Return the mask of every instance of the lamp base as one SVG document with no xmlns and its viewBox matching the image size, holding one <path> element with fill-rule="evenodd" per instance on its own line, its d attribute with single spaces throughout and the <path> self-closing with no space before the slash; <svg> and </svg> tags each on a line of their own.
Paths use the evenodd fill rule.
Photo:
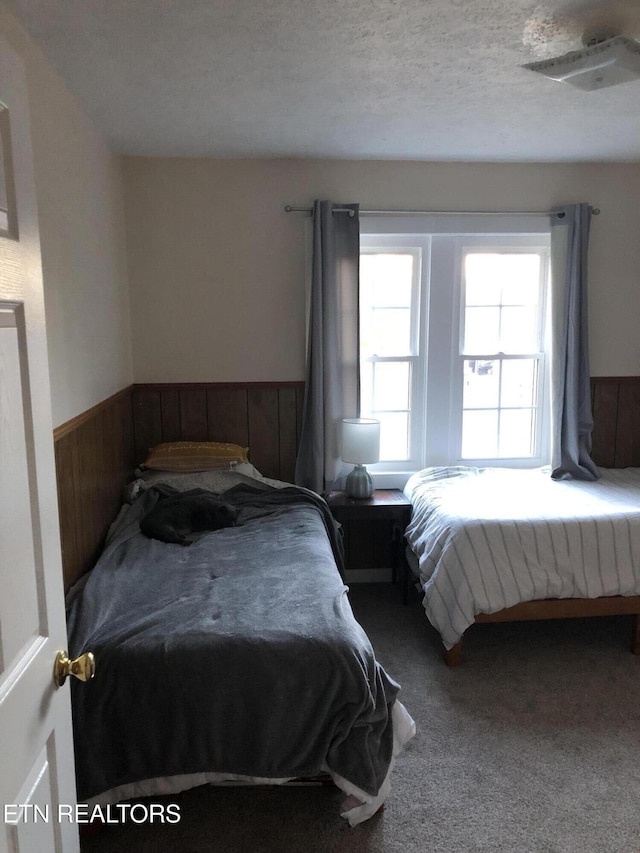
<svg viewBox="0 0 640 853">
<path fill-rule="evenodd" d="M 363 464 L 357 464 L 349 475 L 347 476 L 345 486 L 346 495 L 351 498 L 360 499 L 366 499 L 371 497 L 374 491 L 373 482 L 371 476 Z"/>
</svg>

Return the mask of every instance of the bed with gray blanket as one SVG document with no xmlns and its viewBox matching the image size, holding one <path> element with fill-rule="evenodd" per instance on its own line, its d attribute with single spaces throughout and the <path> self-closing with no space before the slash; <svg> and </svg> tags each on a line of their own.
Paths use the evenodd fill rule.
<svg viewBox="0 0 640 853">
<path fill-rule="evenodd" d="M 90 649 L 96 656 L 96 678 L 85 684 L 72 686 L 78 797 L 89 804 L 107 804 L 136 796 L 175 792 L 201 783 L 227 781 L 276 782 L 328 773 L 352 800 L 344 815 L 354 824 L 373 814 L 387 795 L 394 756 L 413 733 L 413 722 L 397 698 L 399 687 L 377 662 L 369 640 L 353 616 L 340 571 L 340 540 L 325 502 L 313 493 L 294 487 L 279 488 L 230 472 L 214 476 L 214 492 L 237 510 L 237 525 L 200 533 L 188 547 L 148 538 L 140 532 L 140 521 L 169 493 L 211 485 L 211 477 L 184 477 L 146 484 L 132 504 L 124 506 L 111 529 L 99 563 L 68 596 L 69 649 L 74 657 Z"/>
</svg>

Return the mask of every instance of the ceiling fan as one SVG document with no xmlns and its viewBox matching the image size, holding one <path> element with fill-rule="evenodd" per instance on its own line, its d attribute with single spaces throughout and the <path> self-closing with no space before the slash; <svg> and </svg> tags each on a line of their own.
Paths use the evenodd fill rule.
<svg viewBox="0 0 640 853">
<path fill-rule="evenodd" d="M 640 79 L 640 42 L 620 34 L 620 29 L 629 25 L 628 15 L 618 23 L 602 23 L 607 14 L 613 22 L 616 10 L 610 3 L 605 6 L 592 6 L 577 11 L 557 12 L 545 7 L 538 7 L 526 22 L 523 41 L 539 59 L 522 66 L 557 81 L 564 82 L 583 90 L 592 91 Z M 618 11 L 629 11 L 630 3 L 618 4 Z"/>
</svg>

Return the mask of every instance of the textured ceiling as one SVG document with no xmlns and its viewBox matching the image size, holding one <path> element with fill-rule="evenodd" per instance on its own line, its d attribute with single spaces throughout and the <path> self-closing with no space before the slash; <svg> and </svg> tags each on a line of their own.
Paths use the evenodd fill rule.
<svg viewBox="0 0 640 853">
<path fill-rule="evenodd" d="M 568 2 L 545 5 L 524 0 L 8 0 L 11 7 L 116 151 L 138 155 L 242 157 L 299 157 L 495 161 L 640 161 L 640 81 L 587 93 L 521 68 L 523 63 L 581 47 L 582 31 L 604 26 L 632 38 L 640 38 L 640 2 Z"/>
</svg>

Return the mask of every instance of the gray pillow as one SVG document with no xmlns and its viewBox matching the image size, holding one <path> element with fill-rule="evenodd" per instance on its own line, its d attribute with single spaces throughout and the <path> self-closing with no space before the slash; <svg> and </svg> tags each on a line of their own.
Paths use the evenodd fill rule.
<svg viewBox="0 0 640 853">
<path fill-rule="evenodd" d="M 184 473 L 150 470 L 140 471 L 138 477 L 125 486 L 124 499 L 127 503 L 131 503 L 145 490 L 157 484 L 168 484 L 180 492 L 188 491 L 197 488 L 206 489 L 216 493 L 222 492 L 240 483 L 256 485 L 261 481 L 257 478 L 238 472 L 233 469 L 215 469 L 210 471 L 189 473 Z"/>
</svg>

